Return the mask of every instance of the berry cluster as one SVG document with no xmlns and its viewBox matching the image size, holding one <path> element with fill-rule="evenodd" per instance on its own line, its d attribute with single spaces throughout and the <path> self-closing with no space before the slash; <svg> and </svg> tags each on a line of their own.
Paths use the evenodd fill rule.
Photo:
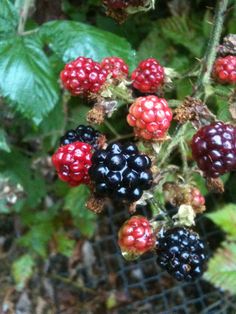
<svg viewBox="0 0 236 314">
<path fill-rule="evenodd" d="M 164 69 L 157 60 L 153 58 L 149 58 L 140 62 L 138 66 L 133 72 L 131 76 L 133 87 L 137 89 L 139 91 L 143 93 L 156 93 L 161 86 L 163 85 L 164 81 Z"/>
<path fill-rule="evenodd" d="M 220 57 L 217 59 L 216 60 L 213 67 L 213 76 L 219 83 L 224 84 L 236 84 L 236 56 L 232 56 L 231 55 L 224 57 Z"/>
<path fill-rule="evenodd" d="M 60 143 L 61 145 L 65 145 L 70 144 L 77 141 L 82 142 L 89 144 L 95 149 L 99 147 L 99 142 L 100 132 L 91 127 L 92 126 L 79 125 L 75 130 L 71 130 L 67 131 L 65 135 L 62 138 L 61 136 Z"/>
<path fill-rule="evenodd" d="M 154 96 L 149 96 L 145 97 L 140 97 L 136 99 L 129 109 L 129 113 L 127 117 L 127 120 L 130 126 L 133 126 L 136 136 L 142 138 L 146 140 L 155 140 L 162 139 L 167 131 L 170 125 L 172 118 L 172 113 L 165 99 Z"/>
<path fill-rule="evenodd" d="M 74 142 L 74 143 L 59 147 L 52 157 L 52 161 L 55 167 L 59 177 L 63 181 L 67 182 L 71 186 L 77 186 L 81 184 L 81 183 L 88 184 L 89 180 L 88 171 L 91 165 L 92 147 L 88 144 L 81 142 Z"/>
<path fill-rule="evenodd" d="M 78 57 L 77 59 L 67 64 L 63 70 L 60 75 L 61 80 L 65 88 L 70 91 L 72 95 L 85 95 L 89 93 L 97 93 L 105 82 L 108 74 L 106 70 L 102 69 L 101 65 L 90 58 Z"/>
<path fill-rule="evenodd" d="M 185 280 L 190 281 L 196 279 L 201 276 L 204 270 L 205 264 L 206 258 L 207 260 L 205 246 L 202 240 L 200 240 L 198 234 L 184 228 L 180 227 L 165 231 L 157 237 L 156 249 L 157 255 L 157 263 L 165 270 L 166 270 L 174 277 L 178 280 Z"/>
<path fill-rule="evenodd" d="M 202 127 L 194 136 L 192 140 L 192 151 L 193 157 L 197 163 L 199 168 L 202 170 L 207 177 L 216 178 L 226 173 L 236 169 L 236 128 L 230 124 L 226 124 L 222 122 L 216 122 L 209 125 Z"/>
<path fill-rule="evenodd" d="M 155 246 L 156 238 L 155 240 L 155 235 L 149 222 L 147 218 L 142 216 L 133 216 L 123 224 L 119 231 L 118 236 L 119 239 L 118 242 L 119 245 L 123 254 L 128 254 L 132 258 L 138 257 L 146 252 L 152 250 Z"/>
<path fill-rule="evenodd" d="M 141 155 L 138 151 L 136 145 L 130 144 L 122 145 L 118 143 L 109 144 L 106 149 L 97 150 L 93 155 L 92 160 L 92 166 L 89 171 L 90 176 L 92 181 L 95 185 L 95 191 L 97 195 L 110 197 L 120 201 L 125 201 L 129 203 L 136 201 L 141 198 L 143 191 L 149 189 L 152 183 L 152 174 L 150 170 L 151 164 L 150 158 L 146 155 Z"/>
</svg>

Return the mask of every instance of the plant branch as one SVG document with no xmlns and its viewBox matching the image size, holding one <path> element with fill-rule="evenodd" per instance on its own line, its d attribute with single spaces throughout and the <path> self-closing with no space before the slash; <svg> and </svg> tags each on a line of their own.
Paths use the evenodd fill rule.
<svg viewBox="0 0 236 314">
<path fill-rule="evenodd" d="M 202 64 L 201 70 L 198 81 L 197 81 L 194 93 L 193 94 L 194 97 L 199 98 L 203 95 L 207 95 L 207 88 L 210 84 L 210 79 L 213 66 L 216 57 L 217 51 L 217 47 L 219 44 L 224 22 L 225 14 L 228 4 L 228 0 L 218 0 L 216 11 L 210 38 L 206 53 L 203 59 Z"/>
<path fill-rule="evenodd" d="M 18 34 L 23 34 L 25 28 L 25 24 L 27 20 L 30 8 L 33 6 L 34 2 L 34 0 L 24 0 L 19 9 L 19 15 L 20 15 L 18 27 Z M 17 4 L 18 3 L 14 4 L 17 5 Z"/>
</svg>

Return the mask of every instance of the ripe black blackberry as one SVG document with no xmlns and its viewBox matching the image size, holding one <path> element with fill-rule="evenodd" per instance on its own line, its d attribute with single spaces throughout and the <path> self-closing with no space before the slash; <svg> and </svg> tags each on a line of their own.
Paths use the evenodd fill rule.
<svg viewBox="0 0 236 314">
<path fill-rule="evenodd" d="M 205 268 L 206 255 L 206 251 L 205 247 L 204 242 L 200 239 L 198 234 L 190 230 L 186 229 L 182 227 L 177 227 L 173 229 L 170 229 L 159 235 L 156 245 L 157 259 L 158 264 L 171 275 L 180 281 L 182 280 L 191 281 L 196 279 L 201 276 Z"/>
<path fill-rule="evenodd" d="M 203 171 L 206 176 L 213 178 L 219 177 L 219 176 L 236 169 L 236 128 L 232 125 L 221 122 L 216 122 L 209 125 L 202 127 L 194 136 L 192 140 L 192 151 L 193 157 L 197 163 L 199 168 Z"/>
<path fill-rule="evenodd" d="M 97 131 L 90 126 L 83 125 L 79 125 L 75 130 L 71 130 L 67 131 L 65 135 L 62 138 L 61 136 L 60 142 L 61 146 L 65 145 L 70 144 L 77 141 L 82 142 L 89 144 L 95 149 L 97 149 L 99 146 L 98 140 L 100 135 L 101 135 L 99 131 Z"/>
<path fill-rule="evenodd" d="M 106 149 L 97 150 L 93 155 L 92 160 L 92 165 L 89 171 L 90 178 L 95 183 L 95 193 L 100 196 L 105 197 L 109 197 L 116 200 L 131 203 L 141 198 L 143 191 L 149 189 L 152 183 L 151 161 L 147 155 L 143 155 L 139 153 L 136 145 L 130 144 L 122 145 L 118 143 L 109 144 Z"/>
</svg>

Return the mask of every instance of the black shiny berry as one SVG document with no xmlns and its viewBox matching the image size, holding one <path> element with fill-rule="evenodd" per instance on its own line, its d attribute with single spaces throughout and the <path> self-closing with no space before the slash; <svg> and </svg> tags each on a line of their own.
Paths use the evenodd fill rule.
<svg viewBox="0 0 236 314">
<path fill-rule="evenodd" d="M 206 176 L 213 178 L 219 177 L 219 176 L 236 169 L 236 128 L 230 124 L 226 124 L 222 122 L 217 122 L 211 124 L 207 126 L 202 127 L 194 136 L 192 140 L 192 151 L 193 157 L 197 163 L 199 168 L 203 171 Z"/>
<path fill-rule="evenodd" d="M 157 258 L 157 263 L 165 270 L 171 275 L 178 280 L 192 281 L 200 277 L 203 273 L 205 269 L 205 263 L 207 259 L 206 251 L 205 247 L 204 242 L 200 239 L 198 234 L 188 229 L 181 227 L 176 227 L 176 228 L 168 230 L 164 232 L 160 232 L 157 238 L 156 246 Z"/>
<path fill-rule="evenodd" d="M 109 145 L 106 149 L 99 149 L 93 154 L 92 161 L 92 166 L 89 171 L 90 177 L 95 186 L 95 191 L 97 195 L 110 198 L 116 200 L 129 203 L 136 201 L 141 198 L 143 191 L 149 189 L 151 186 L 153 179 L 151 169 L 151 161 L 149 157 L 138 152 L 136 145 L 132 144 L 127 144 L 123 145 L 119 143 L 114 143 Z"/>
<path fill-rule="evenodd" d="M 101 135 L 99 131 L 97 131 L 90 126 L 80 125 L 74 130 L 71 130 L 67 131 L 65 135 L 60 139 L 60 144 L 63 146 L 77 141 L 82 142 L 89 144 L 94 148 L 97 149 L 99 145 L 98 140 L 100 135 Z"/>
</svg>

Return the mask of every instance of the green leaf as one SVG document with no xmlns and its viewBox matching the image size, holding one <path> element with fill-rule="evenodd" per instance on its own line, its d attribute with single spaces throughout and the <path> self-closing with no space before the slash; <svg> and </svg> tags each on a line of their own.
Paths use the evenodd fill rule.
<svg viewBox="0 0 236 314">
<path fill-rule="evenodd" d="M 215 212 L 207 214 L 208 219 L 209 218 L 216 224 L 220 227 L 227 233 L 235 237 L 236 237 L 236 204 L 227 204 L 222 208 Z"/>
<path fill-rule="evenodd" d="M 45 183 L 42 177 L 33 172 L 30 168 L 31 160 L 16 150 L 12 150 L 11 153 L 2 152 L 0 158 L 0 171 L 3 176 L 10 179 L 11 182 L 15 184 L 20 184 L 22 185 L 27 196 L 26 202 L 30 206 L 36 206 L 40 201 L 46 192 Z"/>
<path fill-rule="evenodd" d="M 34 224 L 29 232 L 28 232 L 23 236 L 19 239 L 19 244 L 32 250 L 38 254 L 43 257 L 45 257 L 47 253 L 47 248 L 48 242 L 51 238 L 53 231 L 53 226 L 51 222 L 49 221 L 50 222 L 45 222 L 42 224 Z"/>
<path fill-rule="evenodd" d="M 7 142 L 6 133 L 3 129 L 0 128 L 0 150 L 2 150 L 6 152 L 10 152 L 10 148 Z"/>
<path fill-rule="evenodd" d="M 0 91 L 2 95 L 8 99 L 13 107 L 25 117 L 31 119 L 35 124 L 39 124 L 42 120 L 54 107 L 58 101 L 59 97 L 58 93 L 59 91 L 58 84 L 51 68 L 47 57 L 42 49 L 41 44 L 37 38 L 25 37 L 16 37 L 0 42 Z"/>
<path fill-rule="evenodd" d="M 53 21 L 43 25 L 41 29 L 41 34 L 44 41 L 49 44 L 49 47 L 62 58 L 64 62 L 67 62 L 81 56 L 92 58 L 97 61 L 101 61 L 102 58 L 114 55 L 123 58 L 131 67 L 135 62 L 135 52 L 131 48 L 130 44 L 123 38 L 111 33 L 107 32 L 86 24 L 70 21 Z"/>
<path fill-rule="evenodd" d="M 7 37 L 8 37 L 14 33 L 16 32 L 17 24 L 18 26 L 18 17 L 17 12 L 13 4 L 8 0 L 1 0 L 0 5 L 0 38 Z"/>
<path fill-rule="evenodd" d="M 35 265 L 35 263 L 33 259 L 29 254 L 26 254 L 22 256 L 13 263 L 12 269 L 12 273 L 15 281 L 19 290 L 22 290 L 27 282 L 31 277 L 33 274 L 33 269 Z"/>
<path fill-rule="evenodd" d="M 236 294 L 236 243 L 234 242 L 232 243 L 224 243 L 223 247 L 219 249 L 211 259 L 208 265 L 208 271 L 205 273 L 204 278 L 212 283 L 216 286 L 231 292 L 232 294 Z"/>
<path fill-rule="evenodd" d="M 90 238 L 93 234 L 95 229 L 95 223 L 96 215 L 88 210 L 85 206 L 85 204 L 90 194 L 90 191 L 88 187 L 84 185 L 80 185 L 79 187 L 74 188 L 70 190 L 65 199 L 65 204 L 64 208 L 70 211 L 74 220 L 75 225 L 78 227 L 80 232 L 84 235 Z"/>
<path fill-rule="evenodd" d="M 59 233 L 56 235 L 57 245 L 57 251 L 62 254 L 68 257 L 71 257 L 74 249 L 75 245 L 76 242 L 68 237 L 69 236 L 64 233 Z"/>
</svg>

